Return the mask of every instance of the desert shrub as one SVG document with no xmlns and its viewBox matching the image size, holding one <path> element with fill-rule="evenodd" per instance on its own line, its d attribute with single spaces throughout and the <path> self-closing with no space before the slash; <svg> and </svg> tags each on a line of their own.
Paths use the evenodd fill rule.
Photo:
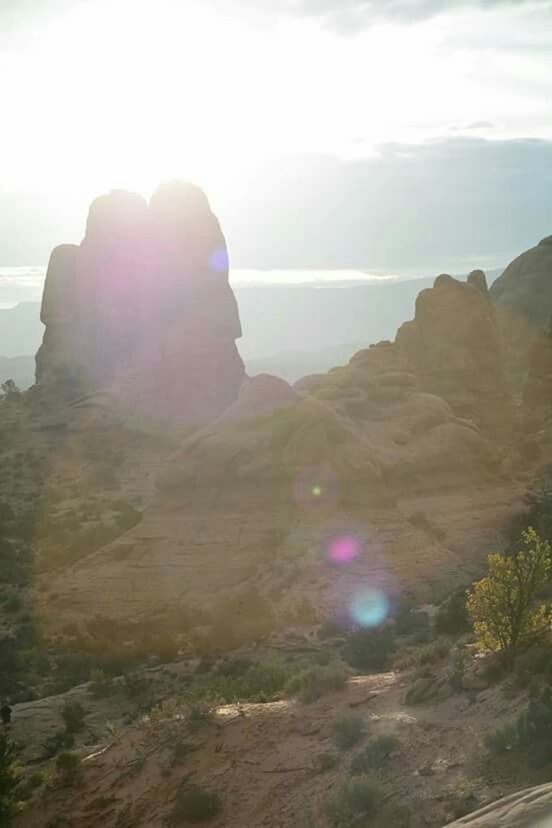
<svg viewBox="0 0 552 828">
<path fill-rule="evenodd" d="M 8 402 L 12 402 L 19 401 L 22 396 L 22 392 L 18 387 L 13 379 L 6 379 L 0 386 L 1 393 L 0 398 Z"/>
<path fill-rule="evenodd" d="M 488 575 L 475 584 L 468 596 L 467 606 L 476 633 L 482 646 L 492 651 L 500 652 L 509 663 L 518 649 L 533 642 L 548 631 L 550 615 L 549 608 L 543 604 L 535 605 L 536 592 L 550 579 L 551 555 L 550 545 L 540 539 L 534 530 L 528 529 L 522 536 L 522 549 L 509 556 L 495 554 L 488 556 Z"/>
<path fill-rule="evenodd" d="M 66 702 L 61 712 L 61 715 L 65 724 L 67 733 L 73 734 L 79 732 L 83 729 L 86 712 L 82 706 L 78 701 L 73 702 Z"/>
<path fill-rule="evenodd" d="M 0 733 L 0 826 L 9 825 L 15 802 L 16 789 L 18 782 L 18 777 L 15 764 L 15 746 L 9 741 L 5 735 Z"/>
<path fill-rule="evenodd" d="M 340 758 L 337 754 L 329 752 L 323 752 L 314 757 L 312 768 L 314 773 L 324 773 L 336 767 L 340 763 Z"/>
<path fill-rule="evenodd" d="M 241 665 L 240 669 L 245 668 L 241 674 L 227 677 L 214 683 L 214 687 L 222 700 L 230 702 L 237 699 L 255 701 L 267 701 L 280 695 L 289 679 L 289 671 L 277 660 L 262 662 L 252 663 L 247 667 Z M 235 664 L 233 670 L 237 669 Z"/>
<path fill-rule="evenodd" d="M 334 618 L 328 618 L 322 622 L 317 632 L 317 637 L 321 640 L 326 640 L 326 639 L 345 635 L 347 632 L 347 628 L 345 624 Z"/>
<path fill-rule="evenodd" d="M 420 649 L 417 655 L 417 663 L 421 666 L 433 665 L 438 663 L 448 656 L 450 651 L 450 643 L 444 640 L 437 640 Z"/>
<path fill-rule="evenodd" d="M 452 690 L 459 693 L 463 688 L 463 684 L 465 669 L 465 652 L 461 649 L 456 649 L 453 653 L 451 667 L 449 671 L 448 678 L 449 684 Z"/>
<path fill-rule="evenodd" d="M 59 754 L 56 759 L 56 773 L 59 783 L 65 785 L 74 785 L 82 779 L 82 767 L 80 757 L 75 753 L 66 751 Z"/>
<path fill-rule="evenodd" d="M 514 516 L 510 530 L 511 546 L 515 546 L 521 534 L 532 526 L 541 538 L 552 542 L 552 468 L 548 466 L 542 479 L 535 482 L 528 490 L 525 495 L 524 500 L 527 508 L 525 512 Z"/>
<path fill-rule="evenodd" d="M 552 761 L 552 688 L 547 686 L 530 700 L 526 709 L 513 721 L 486 734 L 484 741 L 487 748 L 494 753 L 502 753 L 512 750 L 518 750 L 526 753 L 529 764 L 534 767 L 542 767 Z"/>
<path fill-rule="evenodd" d="M 344 689 L 348 675 L 347 668 L 342 664 L 337 662 L 326 666 L 315 666 L 305 669 L 289 680 L 286 686 L 286 691 L 289 695 L 296 696 L 304 703 L 314 702 L 326 693 Z"/>
<path fill-rule="evenodd" d="M 368 772 L 379 768 L 386 762 L 393 751 L 397 746 L 398 742 L 397 738 L 391 734 L 384 734 L 370 740 L 366 747 L 355 756 L 351 763 L 351 773 L 354 775 L 364 774 Z"/>
<path fill-rule="evenodd" d="M 43 744 L 43 749 L 46 757 L 50 757 L 56 755 L 61 749 L 71 749 L 74 745 L 74 738 L 73 734 L 64 729 L 60 729 L 51 736 L 46 739 Z"/>
<path fill-rule="evenodd" d="M 398 635 L 413 638 L 416 643 L 427 643 L 431 638 L 432 632 L 430 618 L 426 612 L 418 611 L 410 604 L 406 603 L 401 605 L 394 620 L 395 627 L 395 631 Z"/>
<path fill-rule="evenodd" d="M 364 718 L 354 715 L 347 715 L 337 719 L 334 723 L 334 742 L 337 748 L 342 751 L 348 750 L 361 742 L 364 738 L 366 734 L 366 728 Z"/>
<path fill-rule="evenodd" d="M 37 772 L 32 774 L 24 779 L 20 780 L 16 788 L 15 797 L 18 801 L 26 801 L 31 798 L 35 790 L 43 784 L 44 780 L 44 776 L 39 772 Z"/>
<path fill-rule="evenodd" d="M 392 627 L 388 625 L 375 630 L 365 629 L 356 630 L 349 637 L 344 649 L 344 658 L 352 667 L 362 670 L 380 670 L 385 668 L 395 649 L 395 641 Z"/>
<path fill-rule="evenodd" d="M 23 607 L 23 603 L 22 599 L 20 595 L 15 592 L 8 596 L 8 597 L 4 604 L 4 610 L 9 613 L 13 614 L 20 611 Z"/>
<path fill-rule="evenodd" d="M 110 695 L 113 690 L 113 682 L 101 668 L 96 668 L 91 671 L 89 691 L 93 697 L 97 699 L 104 698 Z"/>
<path fill-rule="evenodd" d="M 213 713 L 212 709 L 209 705 L 201 704 L 192 704 L 189 710 L 188 717 L 188 723 L 192 731 L 197 730 L 213 722 Z"/>
<path fill-rule="evenodd" d="M 183 822 L 194 823 L 204 822 L 210 820 L 220 812 L 222 805 L 220 798 L 217 794 L 203 789 L 197 786 L 189 785 L 184 783 L 177 792 L 172 818 L 174 823 L 179 824 Z"/>
<path fill-rule="evenodd" d="M 132 699 L 144 693 L 148 686 L 148 681 L 144 676 L 137 672 L 131 672 L 125 674 L 123 678 L 123 684 L 124 690 L 127 696 Z"/>
<path fill-rule="evenodd" d="M 379 787 L 368 777 L 357 777 L 347 781 L 339 793 L 327 804 L 327 812 L 332 825 L 336 828 L 346 828 L 356 823 L 362 817 L 370 818 L 376 814 L 382 801 L 382 793 Z"/>
<path fill-rule="evenodd" d="M 193 744 L 181 738 L 175 742 L 173 746 L 172 757 L 172 765 L 180 765 L 186 760 L 191 752 L 195 749 Z"/>
<path fill-rule="evenodd" d="M 479 802 L 471 784 L 467 781 L 464 781 L 459 784 L 454 797 L 451 803 L 451 808 L 454 819 L 460 819 L 478 808 Z"/>
<path fill-rule="evenodd" d="M 467 589 L 459 589 L 450 595 L 444 603 L 439 608 L 435 618 L 435 630 L 437 634 L 454 635 L 462 635 L 470 630 L 470 620 L 466 604 Z"/>
</svg>

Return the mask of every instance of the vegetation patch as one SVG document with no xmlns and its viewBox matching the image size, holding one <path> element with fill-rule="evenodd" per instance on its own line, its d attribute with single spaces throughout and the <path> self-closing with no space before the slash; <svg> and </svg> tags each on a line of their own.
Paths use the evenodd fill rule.
<svg viewBox="0 0 552 828">
<path fill-rule="evenodd" d="M 326 666 L 315 666 L 305 669 L 289 680 L 286 686 L 286 693 L 290 695 L 295 696 L 305 703 L 310 703 L 317 700 L 327 693 L 344 689 L 349 673 L 345 665 L 337 662 Z"/>
<path fill-rule="evenodd" d="M 352 775 L 364 774 L 371 771 L 381 768 L 388 760 L 393 751 L 397 748 L 398 740 L 393 734 L 384 734 L 370 740 L 366 747 L 354 757 L 351 763 L 351 771 Z"/>
<path fill-rule="evenodd" d="M 351 749 L 358 744 L 365 738 L 366 732 L 366 726 L 363 717 L 352 715 L 348 715 L 338 718 L 334 723 L 334 743 L 339 750 L 344 751 Z"/>
<path fill-rule="evenodd" d="M 185 782 L 177 792 L 172 818 L 173 824 L 206 822 L 214 817 L 220 812 L 222 805 L 221 799 L 216 793 L 203 789 L 198 786 L 187 785 Z"/>
<path fill-rule="evenodd" d="M 353 632 L 349 637 L 345 646 L 343 654 L 345 660 L 356 669 L 370 671 L 379 671 L 386 668 L 395 650 L 395 638 L 393 628 L 389 625 L 374 630 L 366 629 L 360 629 Z"/>
<path fill-rule="evenodd" d="M 359 819 L 373 817 L 378 811 L 383 800 L 382 792 L 378 785 L 367 776 L 353 778 L 346 783 L 341 790 L 327 805 L 327 813 L 333 827 L 338 828 L 346 828 L 358 823 Z"/>
</svg>

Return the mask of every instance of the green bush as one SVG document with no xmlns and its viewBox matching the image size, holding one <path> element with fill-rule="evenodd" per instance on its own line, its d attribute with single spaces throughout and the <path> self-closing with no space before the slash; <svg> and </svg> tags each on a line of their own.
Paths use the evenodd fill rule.
<svg viewBox="0 0 552 828">
<path fill-rule="evenodd" d="M 353 667 L 360 670 L 383 670 L 388 664 L 389 660 L 395 649 L 394 633 L 392 626 L 388 625 L 374 630 L 362 629 L 354 632 L 350 635 L 344 649 L 344 659 Z"/>
<path fill-rule="evenodd" d="M 315 666 L 304 670 L 289 680 L 286 686 L 286 694 L 296 696 L 304 703 L 310 703 L 317 700 L 327 693 L 344 689 L 348 675 L 346 667 L 340 663 L 335 663 L 325 666 Z"/>
<path fill-rule="evenodd" d="M 336 828 L 346 828 L 357 823 L 359 819 L 373 817 L 377 812 L 382 801 L 382 791 L 369 777 L 357 777 L 346 782 L 340 792 L 327 804 L 327 812 L 332 825 Z"/>
<path fill-rule="evenodd" d="M 177 824 L 184 822 L 193 823 L 205 822 L 211 819 L 220 812 L 222 805 L 220 798 L 217 794 L 204 790 L 197 786 L 188 785 L 184 783 L 177 792 L 173 814 L 173 821 Z"/>
<path fill-rule="evenodd" d="M 199 704 L 193 704 L 190 708 L 188 716 L 188 723 L 191 730 L 195 731 L 213 722 L 213 713 L 212 709 L 209 705 Z"/>
<path fill-rule="evenodd" d="M 314 757 L 312 769 L 315 774 L 324 773 L 332 769 L 338 765 L 340 761 L 340 757 L 337 754 L 329 752 L 323 752 Z"/>
<path fill-rule="evenodd" d="M 56 759 L 56 771 L 58 780 L 61 784 L 68 785 L 74 785 L 82 779 L 82 767 L 80 758 L 77 754 L 70 752 L 61 752 Z"/>
<path fill-rule="evenodd" d="M 366 747 L 354 757 L 351 763 L 351 771 L 352 775 L 364 774 L 372 770 L 379 769 L 386 762 L 393 751 L 397 746 L 398 742 L 397 738 L 391 734 L 384 734 L 370 740 Z"/>
<path fill-rule="evenodd" d="M 7 739 L 5 735 L 0 733 L 0 825 L 5 826 L 9 825 L 15 801 L 15 794 L 18 781 L 15 765 L 15 746 Z"/>
<path fill-rule="evenodd" d="M 484 739 L 486 747 L 493 753 L 502 753 L 512 750 L 520 751 L 526 754 L 529 764 L 534 767 L 542 767 L 552 762 L 552 688 L 548 686 L 530 700 L 526 709 L 514 721 L 487 734 Z"/>
<path fill-rule="evenodd" d="M 56 755 L 60 750 L 72 748 L 74 745 L 74 738 L 73 734 L 64 729 L 60 729 L 54 734 L 46 739 L 43 744 L 43 747 L 46 757 L 50 757 Z"/>
<path fill-rule="evenodd" d="M 113 682 L 105 673 L 102 669 L 96 668 L 91 671 L 89 691 L 94 698 L 98 699 L 108 697 L 113 691 Z"/>
<path fill-rule="evenodd" d="M 462 635 L 471 629 L 470 621 L 466 605 L 467 593 L 467 589 L 459 589 L 450 595 L 444 603 L 439 608 L 435 618 L 435 630 L 437 634 L 454 635 Z"/>
<path fill-rule="evenodd" d="M 181 738 L 177 740 L 173 747 L 172 764 L 177 765 L 183 764 L 191 752 L 195 749 L 193 744 Z"/>
<path fill-rule="evenodd" d="M 78 733 L 83 729 L 86 712 L 82 706 L 78 701 L 73 702 L 66 702 L 61 712 L 61 715 L 65 723 L 66 731 L 71 734 Z"/>
<path fill-rule="evenodd" d="M 432 637 L 432 630 L 430 618 L 426 612 L 416 611 L 412 611 L 395 621 L 395 630 L 397 634 L 405 636 L 417 644 L 424 644 L 430 641 Z"/>
<path fill-rule="evenodd" d="M 437 640 L 420 649 L 417 655 L 417 662 L 419 666 L 424 666 L 437 664 L 448 656 L 450 652 L 450 646 L 449 642 L 442 640 Z"/>
<path fill-rule="evenodd" d="M 337 748 L 342 751 L 350 749 L 361 742 L 364 738 L 366 733 L 365 721 L 362 717 L 353 715 L 348 715 L 337 719 L 334 723 L 334 741 Z"/>
</svg>

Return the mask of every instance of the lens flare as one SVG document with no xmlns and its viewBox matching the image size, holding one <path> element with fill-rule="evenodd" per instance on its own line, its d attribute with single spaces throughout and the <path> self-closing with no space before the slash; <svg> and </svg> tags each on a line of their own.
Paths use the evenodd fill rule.
<svg viewBox="0 0 552 828">
<path fill-rule="evenodd" d="M 384 621 L 388 614 L 389 608 L 389 603 L 385 595 L 380 591 L 371 589 L 367 589 L 357 594 L 353 599 L 351 605 L 351 616 L 356 623 L 363 627 L 369 628 L 378 626 Z"/>
<path fill-rule="evenodd" d="M 228 256 L 226 250 L 222 249 L 218 249 L 211 254 L 209 258 L 209 265 L 210 269 L 219 272 L 223 272 L 228 270 L 229 264 Z"/>
<path fill-rule="evenodd" d="M 323 465 L 307 466 L 299 472 L 294 482 L 294 498 L 297 504 L 303 509 L 320 513 L 331 513 L 335 507 L 337 499 L 337 485 L 335 475 L 331 469 Z"/>
<path fill-rule="evenodd" d="M 357 558 L 359 554 L 360 546 L 359 540 L 353 535 L 343 535 L 332 538 L 329 542 L 327 555 L 330 562 L 337 564 L 346 564 L 351 562 Z"/>
</svg>

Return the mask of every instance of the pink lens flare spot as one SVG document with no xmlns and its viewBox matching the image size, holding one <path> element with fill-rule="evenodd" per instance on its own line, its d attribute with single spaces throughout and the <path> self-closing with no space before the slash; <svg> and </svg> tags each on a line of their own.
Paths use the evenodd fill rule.
<svg viewBox="0 0 552 828">
<path fill-rule="evenodd" d="M 333 538 L 329 543 L 328 550 L 328 557 L 331 562 L 337 564 L 346 564 L 351 562 L 357 558 L 359 554 L 359 542 L 357 538 L 351 535 L 344 535 Z"/>
</svg>

